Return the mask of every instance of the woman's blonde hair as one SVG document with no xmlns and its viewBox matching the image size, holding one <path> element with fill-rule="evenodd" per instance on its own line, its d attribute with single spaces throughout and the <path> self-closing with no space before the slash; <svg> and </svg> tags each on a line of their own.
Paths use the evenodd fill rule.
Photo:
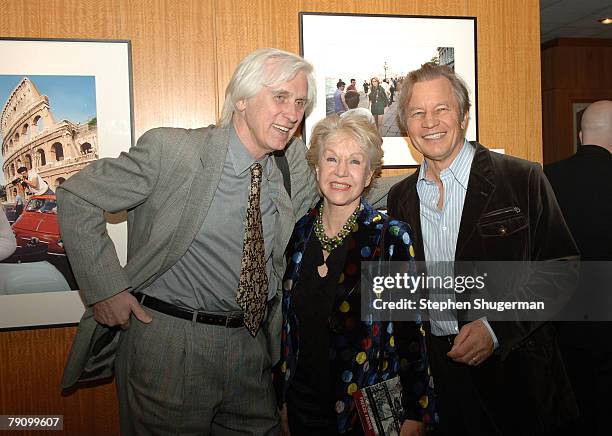
<svg viewBox="0 0 612 436">
<path fill-rule="evenodd" d="M 357 113 L 349 113 L 341 117 L 335 114 L 327 117 L 318 122 L 313 128 L 309 144 L 309 149 L 306 154 L 307 161 L 313 170 L 317 167 L 326 143 L 332 139 L 343 136 L 353 139 L 361 148 L 368 158 L 369 171 L 372 171 L 372 181 L 368 187 L 363 191 L 366 192 L 371 188 L 375 179 L 381 176 L 383 155 L 382 144 L 383 140 L 375 126 L 369 122 L 368 118 Z"/>
</svg>

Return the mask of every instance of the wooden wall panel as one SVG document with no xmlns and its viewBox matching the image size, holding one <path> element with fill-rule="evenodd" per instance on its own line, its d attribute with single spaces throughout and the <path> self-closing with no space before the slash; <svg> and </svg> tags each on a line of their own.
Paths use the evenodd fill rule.
<svg viewBox="0 0 612 436">
<path fill-rule="evenodd" d="M 213 5 L 209 2 L 195 1 L 115 1 L 121 6 L 119 38 L 133 39 L 134 101 L 137 136 L 149 128 L 160 126 L 197 127 L 215 122 L 218 103 L 215 87 L 215 72 L 214 65 L 216 57 L 214 39 Z"/>
<path fill-rule="evenodd" d="M 543 146 L 545 163 L 553 162 L 568 157 L 574 153 L 573 140 L 573 120 L 572 103 L 589 102 L 604 99 L 612 100 L 612 41 L 597 39 L 561 38 L 546 44 L 542 49 L 542 67 L 543 125 L 544 139 Z"/>
<path fill-rule="evenodd" d="M 7 37 L 70 38 L 95 39 L 128 39 L 132 41 L 132 58 L 135 131 L 138 136 L 148 129 L 161 125 L 187 127 L 196 127 L 216 122 L 218 104 L 216 82 L 213 3 L 208 1 L 171 1 L 153 0 L 135 1 L 113 0 L 39 0 L 9 1 L 1 0 L 0 5 L 0 35 Z M 118 435 L 117 406 L 113 384 L 84 389 L 66 397 L 60 395 L 59 384 L 64 364 L 74 334 L 75 328 L 53 328 L 0 333 L 0 413 L 44 414 L 65 414 L 65 434 L 78 436 L 87 435 Z"/>
<path fill-rule="evenodd" d="M 74 327 L 60 327 L 58 328 L 36 329 L 0 332 L 0 414 L 64 415 L 64 430 L 61 434 L 78 436 L 87 435 L 112 435 L 118 433 L 118 413 L 114 382 L 93 388 L 81 389 L 69 395 L 62 395 L 59 386 L 65 361 L 76 330 Z M 23 434 L 46 434 L 49 432 L 19 432 Z"/>
<path fill-rule="evenodd" d="M 257 0 L 247 1 L 240 0 L 236 1 L 216 1 L 215 20 L 216 33 L 220 36 L 217 42 L 219 53 L 223 53 L 216 64 L 218 81 L 217 86 L 217 91 L 220 96 L 224 96 L 226 86 L 236 66 L 245 55 L 260 48 L 274 47 L 297 53 L 299 52 L 298 20 L 297 13 L 299 3 L 295 0 L 276 1 L 264 0 Z M 224 104 L 221 98 L 219 112 Z"/>
<path fill-rule="evenodd" d="M 128 39 L 132 41 L 132 57 L 135 130 L 137 136 L 153 127 L 162 126 L 197 127 L 215 122 L 218 103 L 215 84 L 216 78 L 213 9 L 212 2 L 195 0 L 185 1 L 149 0 L 132 1 L 116 0 L 54 0 L 50 1 L 36 0 L 13 1 L 1 0 L 0 5 L 0 32 L 3 37 L 25 37 L 99 39 Z"/>
<path fill-rule="evenodd" d="M 299 53 L 299 11 L 416 15 L 476 16 L 478 24 L 478 87 L 480 139 L 487 146 L 505 148 L 507 153 L 541 161 L 539 14 L 537 0 L 433 0 L 429 1 L 415 0 L 232 0 L 0 0 L 0 36 L 9 37 L 131 39 L 132 46 L 135 129 L 138 136 L 151 127 L 162 126 L 196 127 L 214 122 L 220 113 L 226 84 L 238 61 L 248 52 L 261 47 L 273 46 Z M 0 413 L 58 413 L 67 417 L 65 434 L 110 435 L 117 433 L 117 407 L 112 384 L 84 389 L 66 397 L 60 395 L 58 386 L 64 364 L 75 330 L 69 327 L 0 332 Z M 382 44 L 393 35 L 377 39 Z M 388 170 L 389 174 L 401 173 L 405 170 Z"/>
<path fill-rule="evenodd" d="M 217 33 L 224 36 L 238 29 L 246 29 L 250 35 L 249 39 L 239 38 L 219 40 L 220 51 L 225 54 L 218 62 L 218 93 L 222 95 L 226 83 L 240 58 L 247 53 L 261 47 L 276 46 L 294 52 L 299 52 L 299 12 L 330 12 L 457 16 L 477 16 L 477 26 L 479 125 L 480 141 L 487 146 L 506 149 L 506 153 L 541 162 L 542 158 L 540 78 L 539 39 L 539 2 L 532 0 L 504 0 L 496 2 L 493 7 L 487 0 L 447 1 L 425 2 L 416 0 L 400 1 L 381 0 L 376 2 L 362 1 L 283 1 L 283 8 L 272 8 L 269 0 L 246 1 L 238 0 L 231 2 L 221 2 L 216 9 Z M 384 44 L 385 38 L 379 38 Z"/>
<path fill-rule="evenodd" d="M 487 0 L 469 0 L 468 14 L 477 16 L 478 28 L 477 32 L 478 42 L 478 96 L 479 138 L 484 145 L 494 148 L 504 148 L 506 153 L 538 162 L 542 162 L 542 147 L 540 79 L 539 38 L 539 2 L 530 0 L 506 0 L 491 2 Z"/>
</svg>

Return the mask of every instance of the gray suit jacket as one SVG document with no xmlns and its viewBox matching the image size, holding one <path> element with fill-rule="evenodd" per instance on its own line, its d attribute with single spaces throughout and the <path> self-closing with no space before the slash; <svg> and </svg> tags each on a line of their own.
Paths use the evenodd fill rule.
<svg viewBox="0 0 612 436">
<path fill-rule="evenodd" d="M 85 302 L 89 306 L 126 289 L 141 290 L 170 268 L 187 250 L 203 222 L 220 179 L 229 143 L 228 129 L 209 127 L 195 130 L 160 128 L 146 132 L 128 152 L 115 159 L 102 159 L 90 165 L 64 183 L 57 191 L 59 220 L 65 246 Z M 281 172 L 274 165 L 270 187 L 278 199 L 275 205 L 279 211 L 278 230 L 275 234 L 273 254 L 273 271 L 280 285 L 284 269 L 284 252 L 297 218 L 304 214 L 316 197 L 313 175 L 306 163 L 304 144 L 296 138 L 286 151 L 291 173 L 292 195 L 291 199 L 285 189 Z M 80 381 L 111 376 L 115 349 L 120 336 L 97 324 L 89 307 L 82 318 L 69 357 L 62 384 L 65 389 Z M 128 209 L 128 262 L 124 268 L 120 265 L 112 242 L 105 230 L 104 211 L 113 213 Z M 279 349 L 280 310 L 275 310 L 278 304 L 273 309 L 263 330 L 268 337 L 271 356 L 276 357 Z"/>
<path fill-rule="evenodd" d="M 202 225 L 220 179 L 229 143 L 229 129 L 211 126 L 194 130 L 159 128 L 147 131 L 129 151 L 114 159 L 102 159 L 90 165 L 61 185 L 57 190 L 58 215 L 63 241 L 86 305 L 90 306 L 128 288 L 138 291 L 146 287 L 178 261 L 185 253 Z M 295 223 L 318 199 L 314 176 L 305 159 L 305 145 L 296 137 L 285 149 L 291 176 L 291 198 L 286 192 L 281 171 L 274 164 L 270 186 L 279 214 L 278 226 L 273 245 L 273 269 L 279 288 L 263 331 L 267 335 L 270 355 L 274 361 L 278 360 L 280 348 L 280 289 L 285 267 L 284 253 Z M 67 388 L 80 381 L 111 377 L 116 348 L 121 335 L 97 323 L 89 306 L 82 318 L 70 353 L 61 386 Z M 128 209 L 128 261 L 125 267 L 120 266 L 113 244 L 106 231 L 104 211 L 115 213 Z M 368 198 L 379 206 L 384 205 L 388 189 L 398 179 L 390 178 L 371 191 Z"/>
</svg>

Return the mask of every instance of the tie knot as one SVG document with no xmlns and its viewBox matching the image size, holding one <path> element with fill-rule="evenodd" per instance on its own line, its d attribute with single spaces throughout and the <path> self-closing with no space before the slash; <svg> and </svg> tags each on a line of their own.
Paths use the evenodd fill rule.
<svg viewBox="0 0 612 436">
<path fill-rule="evenodd" d="M 256 162 L 252 164 L 250 168 L 252 180 L 261 180 L 262 174 L 262 167 L 260 163 Z"/>
</svg>

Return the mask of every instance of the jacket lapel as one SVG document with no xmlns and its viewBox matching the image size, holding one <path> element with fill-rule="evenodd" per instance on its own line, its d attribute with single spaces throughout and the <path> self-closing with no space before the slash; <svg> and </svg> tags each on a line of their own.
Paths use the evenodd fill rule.
<svg viewBox="0 0 612 436">
<path fill-rule="evenodd" d="M 359 294 L 361 290 L 355 288 L 359 283 L 361 276 L 361 262 L 373 261 L 379 257 L 378 245 L 381 233 L 372 222 L 373 217 L 378 213 L 368 204 L 364 200 L 364 207 L 357 219 L 357 232 L 353 233 L 353 239 L 347 242 L 349 245 L 343 270 L 339 283 L 335 306 L 337 309 L 351 292 Z"/>
<path fill-rule="evenodd" d="M 283 287 L 285 291 L 292 291 L 300 277 L 301 262 L 305 251 L 306 245 L 312 233 L 314 226 L 314 222 L 318 213 L 318 206 L 310 210 L 307 215 L 301 218 L 297 223 L 290 243 L 289 253 L 292 257 L 288 259 L 287 266 L 287 270 L 284 277 Z"/>
<path fill-rule="evenodd" d="M 399 219 L 407 221 L 413 231 L 413 246 L 415 250 L 415 260 L 425 260 L 424 250 L 420 217 L 420 203 L 416 186 L 418 178 L 418 169 L 409 179 L 409 184 L 404 199 L 400 206 L 400 214 Z"/>
<path fill-rule="evenodd" d="M 495 185 L 491 182 L 492 176 L 492 165 L 491 158 L 486 148 L 477 143 L 473 142 L 476 148 L 476 152 L 471 167 L 467 190 L 463 208 L 455 255 L 455 260 L 461 259 L 462 252 L 475 231 L 476 231 L 478 220 L 489 201 L 495 189 Z"/>
<path fill-rule="evenodd" d="M 274 160 L 270 176 L 269 185 L 270 197 L 278 211 L 277 220 L 277 229 L 274 235 L 273 252 L 274 256 L 273 261 L 274 268 L 279 278 L 283 276 L 284 272 L 284 265 L 283 258 L 295 224 L 295 219 L 291 199 L 285 187 L 282 174 Z"/>
<path fill-rule="evenodd" d="M 206 129 L 207 135 L 204 137 L 198 136 L 192 139 L 199 142 L 200 154 L 198 158 L 202 166 L 194 165 L 194 173 L 192 182 L 181 214 L 181 218 L 174 235 L 162 271 L 164 271 L 175 263 L 186 251 L 200 229 L 207 214 L 215 192 L 220 180 L 229 144 L 229 130 L 222 128 Z M 191 150 L 191 147 L 184 147 L 185 150 Z"/>
</svg>

